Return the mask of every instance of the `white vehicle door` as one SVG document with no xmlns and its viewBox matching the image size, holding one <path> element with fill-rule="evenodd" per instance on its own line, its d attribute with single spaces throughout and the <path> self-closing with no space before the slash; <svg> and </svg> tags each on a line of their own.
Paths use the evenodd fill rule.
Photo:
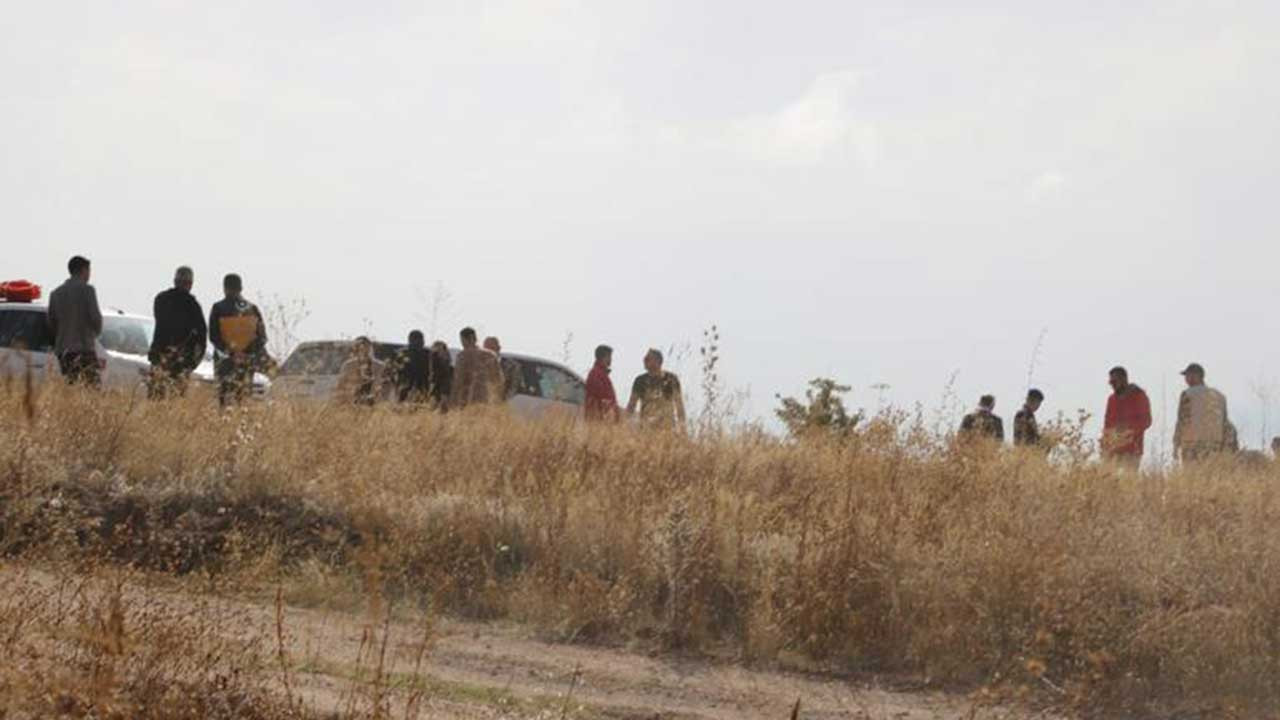
<svg viewBox="0 0 1280 720">
<path fill-rule="evenodd" d="M 99 339 L 101 358 L 106 360 L 106 366 L 102 372 L 102 385 L 107 388 L 130 391 L 144 387 L 150 364 L 147 357 L 154 329 L 154 321 L 148 318 L 123 315 L 104 314 L 103 329 Z"/>
<path fill-rule="evenodd" d="M 53 337 L 48 327 L 45 311 L 29 306 L 0 306 L 0 376 L 24 378 L 29 369 L 37 381 L 42 381 L 51 375 L 58 376 L 60 372 L 53 354 Z"/>
</svg>

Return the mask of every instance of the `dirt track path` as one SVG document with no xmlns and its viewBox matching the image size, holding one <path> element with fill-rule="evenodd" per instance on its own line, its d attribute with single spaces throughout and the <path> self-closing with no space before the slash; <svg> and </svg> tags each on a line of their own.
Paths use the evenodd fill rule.
<svg viewBox="0 0 1280 720">
<path fill-rule="evenodd" d="M 368 709 L 379 697 L 392 718 L 527 718 L 698 719 L 715 720 L 762 719 L 779 720 L 790 717 L 795 700 L 801 699 L 800 717 L 911 720 L 943 718 L 1024 719 L 1043 715 L 1005 710 L 979 709 L 964 698 L 929 692 L 903 692 L 822 676 L 754 670 L 731 664 L 632 653 L 621 649 L 553 644 L 537 640 L 517 626 L 444 620 L 425 632 L 423 626 L 401 621 L 373 623 L 368 617 L 337 611 L 284 607 L 284 645 L 288 674 L 271 667 L 271 684 L 320 716 Z M 132 585 L 127 592 L 184 612 L 219 613 L 241 619 L 235 634 L 270 644 L 263 654 L 276 657 L 276 608 L 273 603 Z M 384 633 L 386 637 L 381 682 L 374 682 Z M 417 713 L 405 712 L 411 701 L 418 704 Z M 27 581 L 41 574 L 23 572 Z"/>
<path fill-rule="evenodd" d="M 754 670 L 735 665 L 632 653 L 621 649 L 552 644 L 530 637 L 526 630 L 511 625 L 445 621 L 435 627 L 419 673 L 428 680 L 435 701 L 423 717 L 532 717 L 679 718 L 721 720 L 788 718 L 797 699 L 801 700 L 801 718 L 853 718 L 909 720 L 944 718 L 1030 718 L 1033 714 L 978 709 L 966 698 L 928 692 L 904 692 L 821 676 Z M 333 700 L 349 701 L 357 679 L 370 675 L 373 658 L 364 660 L 365 674 L 358 672 L 355 660 L 370 633 L 381 633 L 365 619 L 345 613 L 289 608 L 286 613 L 289 652 L 296 664 L 310 673 L 295 676 L 307 702 L 320 710 L 334 708 Z M 422 627 L 393 622 L 389 626 L 386 663 L 392 686 L 414 675 L 414 666 L 423 635 Z M 409 692 L 401 688 L 391 705 L 401 706 Z"/>
</svg>

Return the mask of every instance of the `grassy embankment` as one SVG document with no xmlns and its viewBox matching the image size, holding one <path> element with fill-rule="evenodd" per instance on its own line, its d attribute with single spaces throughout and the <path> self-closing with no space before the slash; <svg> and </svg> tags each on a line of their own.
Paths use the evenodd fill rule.
<svg viewBox="0 0 1280 720">
<path fill-rule="evenodd" d="M 1143 477 L 1080 460 L 1056 464 L 1021 453 L 956 453 L 920 424 L 901 418 L 872 422 L 849 442 L 796 445 L 761 436 L 685 438 L 518 423 L 501 417 L 370 412 L 314 406 L 260 405 L 221 417 L 205 397 L 160 404 L 50 389 L 35 397 L 13 383 L 0 392 L 0 541 L 8 557 L 81 568 L 125 566 L 201 579 L 228 578 L 251 587 L 283 587 L 287 603 L 363 603 L 372 597 L 467 618 L 510 618 L 569 642 L 629 642 L 676 651 L 849 672 L 903 673 L 965 688 L 1024 689 L 1073 707 L 1267 707 L 1280 697 L 1280 501 L 1276 472 L 1224 464 Z M 270 649 L 235 646 L 197 620 L 127 606 L 120 593 L 63 607 L 33 593 L 11 594 L 0 607 L 0 634 L 29 644 L 29 658 L 0 672 L 0 689 L 27 708 L 84 707 L 109 697 L 120 705 L 173 695 L 174 708 L 198 695 L 173 688 L 217 686 L 264 718 L 289 711 L 234 669 L 270 667 Z"/>
</svg>

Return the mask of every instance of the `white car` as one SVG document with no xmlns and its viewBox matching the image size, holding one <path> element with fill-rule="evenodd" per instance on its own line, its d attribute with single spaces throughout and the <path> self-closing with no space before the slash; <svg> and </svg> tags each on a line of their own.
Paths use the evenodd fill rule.
<svg viewBox="0 0 1280 720">
<path fill-rule="evenodd" d="M 61 374 L 53 350 L 54 340 L 47 323 L 47 305 L 40 302 L 20 302 L 0 301 L 0 376 L 24 376 L 29 367 L 38 381 Z M 129 391 L 143 388 L 151 365 L 147 357 L 154 328 L 154 320 L 146 316 L 130 314 L 115 309 L 103 311 L 103 330 L 99 338 L 97 354 L 103 388 Z M 213 364 L 207 357 L 193 373 L 193 379 L 200 382 L 214 383 Z M 263 393 L 267 384 L 265 377 L 258 375 L 254 381 L 254 393 Z"/>
<path fill-rule="evenodd" d="M 516 393 L 507 401 L 513 412 L 520 417 L 534 419 L 553 414 L 580 415 L 585 398 L 585 382 L 575 373 L 557 362 L 535 357 L 503 352 L 502 357 L 505 365 L 519 368 L 519 380 L 516 384 Z M 316 400 L 329 400 L 336 390 L 340 369 L 351 353 L 352 341 L 316 341 L 300 343 L 282 365 L 270 388 L 270 396 L 274 398 L 302 398 Z M 405 346 L 401 344 L 374 342 L 374 357 L 383 362 L 391 360 Z M 450 349 L 455 362 L 459 350 Z"/>
</svg>

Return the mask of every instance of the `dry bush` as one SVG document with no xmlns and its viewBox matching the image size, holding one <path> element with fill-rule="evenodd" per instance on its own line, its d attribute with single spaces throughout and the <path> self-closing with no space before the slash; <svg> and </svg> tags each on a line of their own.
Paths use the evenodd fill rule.
<svg viewBox="0 0 1280 720">
<path fill-rule="evenodd" d="M 1136 708 L 1160 705 L 1269 706 L 1280 696 L 1280 513 L 1275 472 L 1226 462 L 1143 476 L 1081 460 L 1082 453 L 1067 452 L 1053 465 L 1031 454 L 958 450 L 916 418 L 886 411 L 846 437 L 791 444 L 761 434 L 680 436 L 515 421 L 498 415 L 406 413 L 303 404 L 260 404 L 222 415 L 202 396 L 169 403 L 142 403 L 51 388 L 27 420 L 21 391 L 0 397 L 3 546 L 8 553 L 57 558 L 92 557 L 149 569 L 256 574 L 264 581 L 335 583 L 346 572 L 366 589 L 467 617 L 522 619 L 563 640 L 644 641 L 687 652 L 735 652 L 751 661 L 798 657 L 831 670 L 917 673 L 941 683 L 1037 690 L 1058 703 Z"/>
</svg>

